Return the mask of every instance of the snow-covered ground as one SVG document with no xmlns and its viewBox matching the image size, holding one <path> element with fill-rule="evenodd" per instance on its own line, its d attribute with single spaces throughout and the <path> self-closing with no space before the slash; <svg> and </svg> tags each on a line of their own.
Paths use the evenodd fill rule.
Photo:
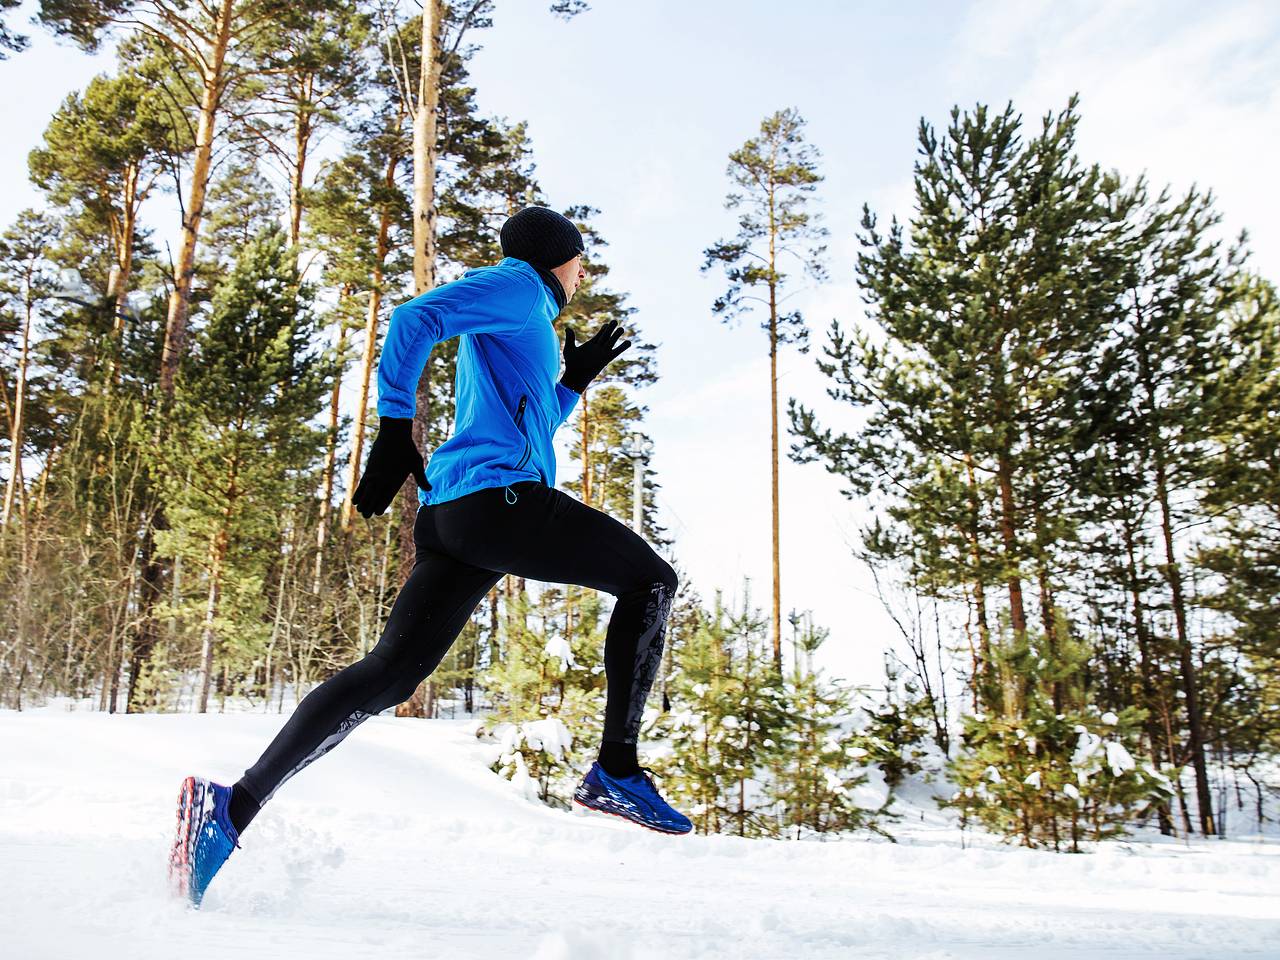
<svg viewBox="0 0 1280 960">
<path fill-rule="evenodd" d="M 0 955 L 9 960 L 215 957 L 254 958 L 535 958 L 539 960 L 638 960 L 650 958 L 893 958 L 1205 958 L 1280 957 L 1280 844 L 1273 840 L 1114 843 L 1082 856 L 1023 850 L 987 839 L 961 847 L 958 832 L 922 804 L 892 829 L 900 844 L 872 838 L 810 843 L 660 835 L 604 815 L 557 811 L 526 799 L 485 767 L 492 749 L 472 736 L 473 722 L 372 717 L 337 749 L 292 779 L 257 818 L 195 912 L 168 898 L 166 860 L 179 782 L 190 772 L 233 783 L 284 722 L 280 715 L 108 715 L 56 707 L 0 714 Z"/>
</svg>

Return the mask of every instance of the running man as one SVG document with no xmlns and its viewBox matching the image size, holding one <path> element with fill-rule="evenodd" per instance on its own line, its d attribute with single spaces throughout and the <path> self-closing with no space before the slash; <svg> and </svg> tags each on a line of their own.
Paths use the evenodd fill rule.
<svg viewBox="0 0 1280 960">
<path fill-rule="evenodd" d="M 192 775 L 182 785 L 169 874 L 177 892 L 198 906 L 211 880 L 254 817 L 286 781 L 339 744 L 363 720 L 407 700 L 443 658 L 480 601 L 504 574 L 603 590 L 616 597 L 605 640 L 606 705 L 601 750 L 574 795 L 575 802 L 670 834 L 688 833 L 692 823 L 663 800 L 635 753 L 642 713 L 659 663 L 677 577 L 672 567 L 637 532 L 555 488 L 554 434 L 591 380 L 630 345 L 614 320 L 580 346 L 571 327 L 565 330 L 563 375 L 554 320 L 585 278 L 582 235 L 571 221 L 547 208 L 529 207 L 508 218 L 499 233 L 503 258 L 394 308 L 378 367 L 380 427 L 351 503 L 366 518 L 384 513 L 410 474 L 417 481 L 419 505 L 414 528 L 416 560 L 373 650 L 309 692 L 255 764 L 231 787 Z M 417 384 L 433 345 L 458 335 L 460 340 L 455 381 L 456 416 L 453 433 L 425 465 L 411 434 Z"/>
</svg>

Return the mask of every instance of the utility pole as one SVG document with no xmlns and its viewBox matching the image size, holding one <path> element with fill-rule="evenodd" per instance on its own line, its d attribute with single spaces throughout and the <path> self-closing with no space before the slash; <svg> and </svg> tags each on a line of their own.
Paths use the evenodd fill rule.
<svg viewBox="0 0 1280 960">
<path fill-rule="evenodd" d="M 653 442 L 639 432 L 633 432 L 628 437 L 629 443 L 624 444 L 623 453 L 632 460 L 634 471 L 633 506 L 633 530 L 643 537 L 643 524 L 644 490 L 643 486 L 644 462 L 653 452 Z"/>
</svg>

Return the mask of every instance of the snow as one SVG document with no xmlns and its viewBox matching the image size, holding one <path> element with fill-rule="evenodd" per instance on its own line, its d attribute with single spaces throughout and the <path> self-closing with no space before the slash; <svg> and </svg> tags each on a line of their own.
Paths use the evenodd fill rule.
<svg viewBox="0 0 1280 960">
<path fill-rule="evenodd" d="M 1107 764 L 1111 769 L 1113 776 L 1119 776 L 1126 771 L 1136 769 L 1136 763 L 1128 751 L 1121 743 L 1113 741 L 1107 741 L 1105 746 L 1106 752 Z"/>
<path fill-rule="evenodd" d="M 565 669 L 577 666 L 570 646 L 567 640 L 561 635 L 554 635 L 548 641 L 543 652 L 549 657 L 555 657 L 561 660 Z"/>
<path fill-rule="evenodd" d="M 652 958 L 841 958 L 909 960 L 1280 957 L 1280 846 L 1271 838 L 1192 842 L 1149 839 L 1103 844 L 1080 856 L 1022 849 L 970 830 L 963 834 L 932 802 L 933 785 L 910 779 L 898 792 L 903 821 L 888 826 L 900 843 L 862 836 L 829 842 L 751 840 L 729 836 L 664 836 L 604 815 L 548 808 L 487 768 L 502 745 L 475 739 L 476 721 L 371 717 L 334 751 L 291 779 L 255 821 L 195 912 L 168 897 L 165 863 L 179 782 L 190 772 L 231 783 L 257 756 L 285 719 L 278 714 L 108 715 L 63 706 L 0 715 L 0 954 L 20 960 L 85 957 L 147 960 L 195 955 L 246 958 L 535 958 L 539 960 L 648 960 Z M 561 732 L 545 723 L 531 732 L 558 744 Z"/>
</svg>

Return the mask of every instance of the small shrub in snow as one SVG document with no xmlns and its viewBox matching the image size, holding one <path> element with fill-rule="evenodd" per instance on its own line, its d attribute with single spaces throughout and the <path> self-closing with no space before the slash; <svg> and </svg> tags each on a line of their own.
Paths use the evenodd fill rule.
<svg viewBox="0 0 1280 960">
<path fill-rule="evenodd" d="M 1143 712 L 1131 707 L 1119 715 L 1090 708 L 1057 714 L 1036 699 L 1021 718 L 966 716 L 962 749 L 949 770 L 958 790 L 944 805 L 958 809 L 964 817 L 1030 847 L 1050 846 L 1078 851 L 1080 840 L 1100 840 L 1125 834 L 1126 826 L 1156 803 L 1167 802 L 1173 791 L 1169 771 L 1157 771 L 1148 764 L 1140 768 L 1133 756 L 1138 749 Z"/>
</svg>

